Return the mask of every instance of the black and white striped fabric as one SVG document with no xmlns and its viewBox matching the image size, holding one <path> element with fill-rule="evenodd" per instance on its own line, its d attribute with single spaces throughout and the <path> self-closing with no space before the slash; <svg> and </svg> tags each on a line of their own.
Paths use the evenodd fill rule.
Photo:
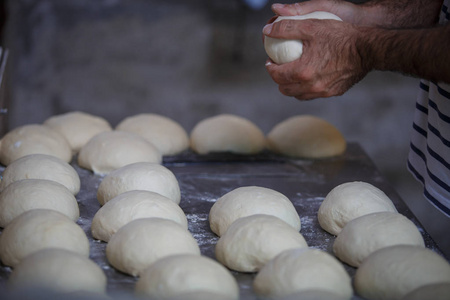
<svg viewBox="0 0 450 300">
<path fill-rule="evenodd" d="M 431 82 L 422 80 L 420 83 L 420 92 L 417 100 L 412 132 L 409 157 L 408 158 L 408 168 L 417 180 L 423 183 L 424 187 L 424 196 L 436 207 L 450 218 L 450 84 L 435 82 Z M 444 24 L 448 22 L 450 18 L 450 0 L 444 0 L 441 14 L 440 23 Z"/>
</svg>

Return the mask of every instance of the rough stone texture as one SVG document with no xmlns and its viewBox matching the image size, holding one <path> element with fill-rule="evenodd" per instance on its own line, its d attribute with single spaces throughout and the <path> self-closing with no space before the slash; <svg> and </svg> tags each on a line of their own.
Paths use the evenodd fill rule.
<svg viewBox="0 0 450 300">
<path fill-rule="evenodd" d="M 99 1 L 81 0 L 8 0 L 7 46 L 11 49 L 10 69 L 11 95 L 8 114 L 9 129 L 28 123 L 40 123 L 50 116 L 74 110 L 81 110 L 104 117 L 114 126 L 125 117 L 143 112 L 159 113 L 178 121 L 189 132 L 199 120 L 220 113 L 234 113 L 250 119 L 267 132 L 277 123 L 295 114 L 312 114 L 326 119 L 338 127 L 348 140 L 359 142 L 408 204 L 422 203 L 418 186 L 406 170 L 406 160 L 409 143 L 409 136 L 418 85 L 418 80 L 397 74 L 373 72 L 343 96 L 300 103 L 296 100 L 281 95 L 265 70 L 264 65 L 266 58 L 261 39 L 261 28 L 272 15 L 269 5 L 258 11 L 246 10 L 241 1 L 181 0 L 162 1 L 152 0 L 103 0 Z"/>
</svg>

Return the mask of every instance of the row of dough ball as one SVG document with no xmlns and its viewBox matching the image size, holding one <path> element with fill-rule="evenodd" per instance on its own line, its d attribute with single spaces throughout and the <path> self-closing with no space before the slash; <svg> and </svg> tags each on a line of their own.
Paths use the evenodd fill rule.
<svg viewBox="0 0 450 300">
<path fill-rule="evenodd" d="M 215 253 L 217 260 L 232 270 L 243 272 L 258 272 L 253 283 L 253 289 L 260 296 L 278 299 L 296 292 L 306 293 L 305 297 L 317 296 L 322 293 L 329 294 L 329 299 L 349 299 L 353 293 L 350 277 L 341 263 L 331 255 L 323 251 L 307 247 L 307 243 L 300 232 L 301 222 L 293 204 L 286 196 L 272 189 L 255 186 L 248 186 L 235 189 L 220 197 L 213 205 L 210 211 L 209 220 L 211 230 L 220 237 L 215 248 Z"/>
<path fill-rule="evenodd" d="M 172 297 L 184 297 L 187 293 L 194 297 L 204 295 L 226 299 L 239 299 L 239 290 L 236 280 L 226 268 L 212 259 L 201 255 L 199 246 L 188 230 L 187 218 L 180 207 L 180 189 L 176 178 L 172 172 L 162 165 L 149 163 L 135 163 L 115 170 L 105 176 L 98 188 L 97 197 L 102 206 L 94 216 L 91 227 L 93 238 L 107 242 L 106 255 L 108 262 L 116 269 L 132 276 L 139 277 L 135 287 L 136 295 L 147 296 L 157 299 L 168 299 Z"/>
<path fill-rule="evenodd" d="M 316 117 L 306 115 L 292 117 L 276 125 L 266 136 L 255 124 L 245 118 L 234 115 L 224 114 L 202 120 L 193 129 L 189 137 L 185 130 L 174 120 L 155 114 L 141 114 L 125 118 L 114 130 L 107 121 L 102 118 L 81 112 L 72 112 L 48 118 L 43 124 L 30 124 L 19 127 L 7 133 L 0 142 L 0 162 L 6 166 L 22 156 L 38 153 L 55 156 L 69 163 L 74 155 L 78 153 L 78 162 L 80 166 L 99 174 L 104 174 L 130 163 L 143 161 L 160 163 L 163 155 L 172 155 L 180 153 L 190 147 L 199 154 L 215 152 L 231 152 L 241 154 L 256 154 L 267 148 L 277 153 L 295 157 L 317 158 L 341 155 L 346 150 L 346 142 L 339 130 L 326 121 Z"/>
<path fill-rule="evenodd" d="M 342 184 L 332 189 L 325 198 L 320 207 L 318 213 L 319 224 L 326 231 L 337 236 L 333 244 L 333 251 L 340 260 L 358 269 L 354 279 L 354 287 L 357 294 L 367 299 L 373 300 L 384 299 L 409 299 L 414 296 L 409 293 L 418 293 L 422 295 L 423 289 L 428 290 L 428 285 L 445 283 L 441 290 L 448 290 L 450 286 L 450 265 L 445 259 L 435 252 L 426 248 L 422 235 L 414 223 L 398 212 L 391 200 L 383 191 L 368 183 L 356 181 Z M 433 299 L 444 299 L 434 295 Z"/>
</svg>

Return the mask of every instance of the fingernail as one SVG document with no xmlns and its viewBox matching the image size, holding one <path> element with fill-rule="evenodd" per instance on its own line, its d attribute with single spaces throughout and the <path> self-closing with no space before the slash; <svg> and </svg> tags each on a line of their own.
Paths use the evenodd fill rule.
<svg viewBox="0 0 450 300">
<path fill-rule="evenodd" d="M 272 24 L 268 24 L 264 26 L 263 30 L 263 34 L 265 35 L 269 35 L 272 30 Z"/>
<path fill-rule="evenodd" d="M 267 61 L 265 64 L 266 67 L 271 65 L 273 63 L 271 61 Z"/>
</svg>

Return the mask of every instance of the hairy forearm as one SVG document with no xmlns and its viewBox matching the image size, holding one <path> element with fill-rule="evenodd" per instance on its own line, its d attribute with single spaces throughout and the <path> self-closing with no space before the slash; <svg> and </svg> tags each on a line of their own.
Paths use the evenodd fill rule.
<svg viewBox="0 0 450 300">
<path fill-rule="evenodd" d="M 378 28 L 361 27 L 356 42 L 356 48 L 366 69 L 371 70 L 391 71 L 403 73 L 408 75 L 425 79 L 450 83 L 450 23 L 449 25 L 422 29 L 389 30 Z"/>
<path fill-rule="evenodd" d="M 440 8 L 442 4 L 443 0 L 372 0 L 359 5 L 362 12 L 360 15 L 361 19 L 360 24 L 365 24 L 367 26 L 373 26 L 391 28 L 406 28 L 427 27 L 436 23 L 439 13 Z"/>
</svg>

